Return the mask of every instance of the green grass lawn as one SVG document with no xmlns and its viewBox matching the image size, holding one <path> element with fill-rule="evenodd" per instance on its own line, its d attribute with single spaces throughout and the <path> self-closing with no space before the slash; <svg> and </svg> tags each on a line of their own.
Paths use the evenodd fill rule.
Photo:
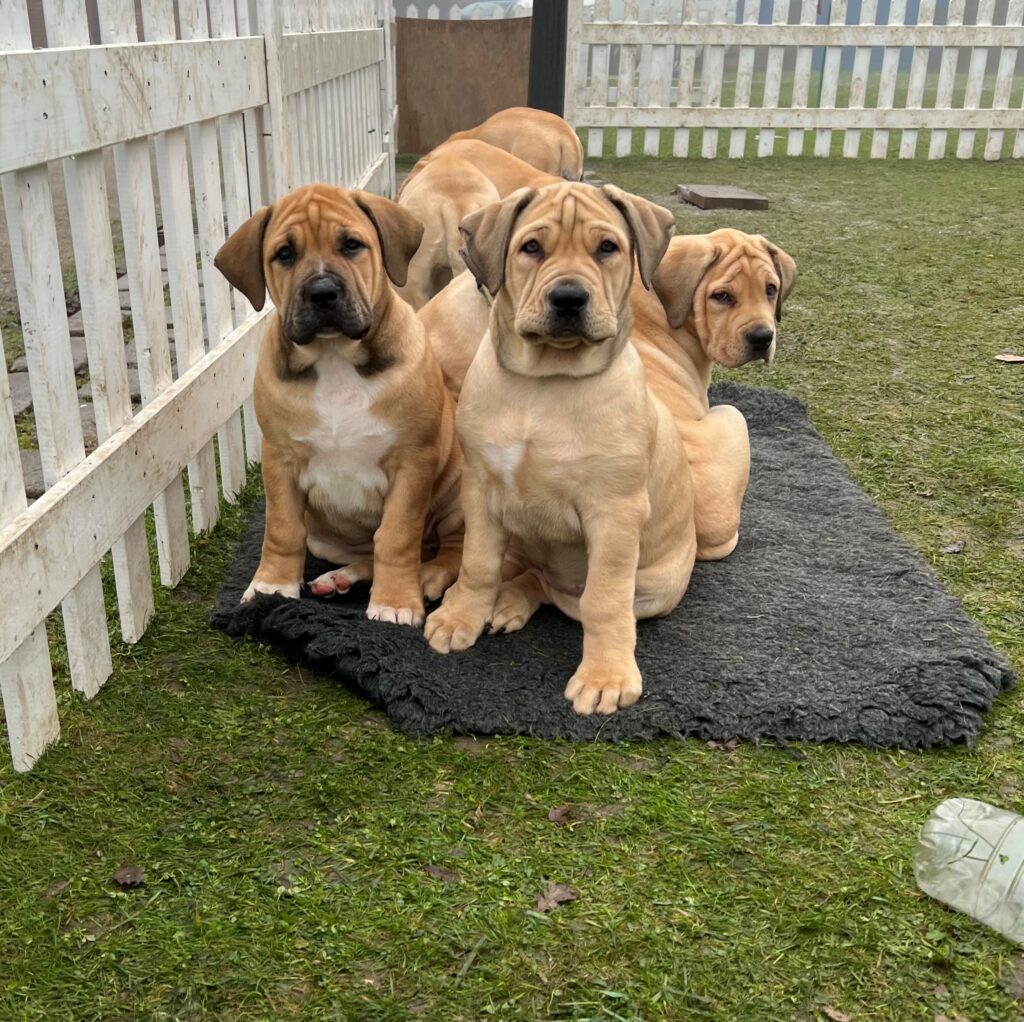
<svg viewBox="0 0 1024 1022">
<path fill-rule="evenodd" d="M 160 595 L 158 619 L 139 646 L 116 648 L 117 670 L 102 694 L 87 706 L 71 695 L 59 663 L 64 739 L 28 777 L 0 771 L 0 1020 L 545 1020 L 549 1019 L 912 1022 L 1010 1022 L 1023 1016 L 1024 955 L 1000 937 L 917 893 L 910 864 L 917 830 L 943 797 L 966 794 L 1024 812 L 1024 714 L 1017 692 L 1000 699 L 977 747 L 925 753 L 743 744 L 732 752 L 669 739 L 625 748 L 512 739 L 416 741 L 398 735 L 358 695 L 290 667 L 272 652 L 209 631 L 205 618 L 255 489 L 212 535 L 195 543 L 195 567 L 176 591 Z M 729 224 L 765 234 L 796 257 L 802 277 L 787 307 L 777 363 L 729 375 L 797 393 L 831 446 L 1018 669 L 1024 668 L 1024 368 L 993 361 L 1001 350 L 1024 352 L 1024 170 L 1011 164 L 786 160 L 695 162 L 627 160 L 594 164 L 597 175 L 662 201 L 678 181 L 740 183 L 771 197 L 768 212 L 707 214 L 676 206 L 681 231 L 698 232 Z M 534 900 L 550 882 L 572 884 L 579 898 L 548 914 L 534 912 Z M 124 865 L 146 869 L 142 886 L 119 890 L 110 879 Z M 550 808 L 572 805 L 567 827 L 548 821 Z M 953 539 L 967 542 L 960 556 L 939 553 Z"/>
</svg>

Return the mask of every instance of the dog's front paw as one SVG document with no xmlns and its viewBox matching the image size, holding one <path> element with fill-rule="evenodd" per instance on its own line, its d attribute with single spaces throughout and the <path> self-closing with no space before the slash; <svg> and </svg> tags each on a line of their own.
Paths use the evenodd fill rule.
<svg viewBox="0 0 1024 1022">
<path fill-rule="evenodd" d="M 392 606 L 371 601 L 367 608 L 366 615 L 370 620 L 381 621 L 403 625 L 418 627 L 422 626 L 424 621 L 424 611 L 422 605 L 414 606 Z"/>
<path fill-rule="evenodd" d="M 485 616 L 454 610 L 450 604 L 443 604 L 426 619 L 425 636 L 431 648 L 440 653 L 465 650 L 473 646 L 481 634 L 486 624 Z"/>
<path fill-rule="evenodd" d="M 642 678 L 637 665 L 633 662 L 621 666 L 594 668 L 582 663 L 565 688 L 565 696 L 572 704 L 577 713 L 585 716 L 596 712 L 608 715 L 637 702 L 642 692 Z"/>
<path fill-rule="evenodd" d="M 274 583 L 259 581 L 254 579 L 241 597 L 240 603 L 250 603 L 258 593 L 269 595 L 275 594 L 298 600 L 301 582 L 289 583 Z"/>
</svg>

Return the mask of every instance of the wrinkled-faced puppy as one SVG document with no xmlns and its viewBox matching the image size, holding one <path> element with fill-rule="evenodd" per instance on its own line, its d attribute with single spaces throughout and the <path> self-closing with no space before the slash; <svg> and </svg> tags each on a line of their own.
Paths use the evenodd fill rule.
<svg viewBox="0 0 1024 1022">
<path fill-rule="evenodd" d="M 734 368 L 754 360 L 772 361 L 776 347 L 777 321 L 781 320 L 783 301 L 795 285 L 796 267 L 790 256 L 764 238 L 725 228 L 706 235 L 674 237 L 654 276 L 654 295 L 634 281 L 631 302 L 635 317 L 634 340 L 646 368 L 650 386 L 670 409 L 683 436 L 694 484 L 698 559 L 713 560 L 728 556 L 737 544 L 741 507 L 749 477 L 750 455 L 746 421 L 737 408 L 725 404 L 710 409 L 707 395 L 713 363 Z"/>
<path fill-rule="evenodd" d="M 677 605 L 688 585 L 695 554 L 691 488 L 685 453 L 668 409 L 648 390 L 638 353 L 630 341 L 629 296 L 635 256 L 642 280 L 649 285 L 674 224 L 669 211 L 614 188 L 565 183 L 536 190 L 523 190 L 470 216 L 462 225 L 469 267 L 493 298 L 488 334 L 477 350 L 461 390 L 456 420 L 465 455 L 462 496 L 466 527 L 464 559 L 459 579 L 427 622 L 426 637 L 436 651 L 462 650 L 474 644 L 488 621 L 494 630 L 521 628 L 541 602 L 551 602 L 584 625 L 583 659 L 564 692 L 579 713 L 610 713 L 639 699 L 642 682 L 635 658 L 636 619 L 665 614 Z"/>
<path fill-rule="evenodd" d="M 414 626 L 423 622 L 423 596 L 436 599 L 457 574 L 461 543 L 458 485 L 461 457 L 455 438 L 453 405 L 418 319 L 388 283 L 402 284 L 421 237 L 422 225 L 394 202 L 368 193 L 312 184 L 258 211 L 229 238 L 216 256 L 216 266 L 260 310 L 268 289 L 278 311 L 261 347 L 254 386 L 255 411 L 263 433 L 262 470 L 266 493 L 266 526 L 261 563 L 242 601 L 261 593 L 299 594 L 307 548 L 316 556 L 342 566 L 310 583 L 319 596 L 346 591 L 354 582 L 372 580 L 368 617 Z M 420 569 L 424 540 L 438 555 Z"/>
<path fill-rule="evenodd" d="M 508 195 L 520 187 L 539 187 L 560 180 L 501 149 L 482 141 L 469 139 L 445 142 L 419 161 L 403 184 L 397 201 L 425 225 L 423 241 L 409 267 L 408 282 L 399 292 L 417 310 L 466 267 L 461 255 L 462 241 L 458 226 L 465 216 Z"/>
</svg>

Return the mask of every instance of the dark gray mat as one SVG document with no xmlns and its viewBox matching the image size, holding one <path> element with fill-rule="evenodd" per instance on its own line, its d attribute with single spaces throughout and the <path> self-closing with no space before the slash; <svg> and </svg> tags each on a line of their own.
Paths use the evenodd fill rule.
<svg viewBox="0 0 1024 1022">
<path fill-rule="evenodd" d="M 957 602 L 946 593 L 912 549 L 898 536 L 813 429 L 800 401 L 773 390 L 720 383 L 714 390 L 715 401 L 736 404 L 748 418 L 754 460 L 739 547 L 727 561 L 698 564 L 682 605 L 666 619 L 639 623 L 637 656 L 646 691 L 639 704 L 609 717 L 577 717 L 561 694 L 582 653 L 580 626 L 546 607 L 519 634 L 483 637 L 469 652 L 442 656 L 432 653 L 418 631 L 365 620 L 366 589 L 328 601 L 263 597 L 245 607 L 236 604 L 258 562 L 264 517 L 256 512 L 217 600 L 211 622 L 234 636 L 249 636 L 273 645 L 294 660 L 354 685 L 386 710 L 396 727 L 408 733 L 526 734 L 549 738 L 624 741 L 660 736 L 857 742 L 872 746 L 931 747 L 974 739 L 998 692 L 1012 684 L 1012 673 Z M 310 557 L 307 578 L 327 569 Z"/>
</svg>

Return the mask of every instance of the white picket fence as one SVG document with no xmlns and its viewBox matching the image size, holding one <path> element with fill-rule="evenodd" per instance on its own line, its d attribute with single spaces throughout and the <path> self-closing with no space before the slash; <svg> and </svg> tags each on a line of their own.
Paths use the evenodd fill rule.
<svg viewBox="0 0 1024 1022">
<path fill-rule="evenodd" d="M 863 0 L 858 7 L 844 0 L 830 0 L 827 24 L 817 24 L 817 0 L 766 0 L 772 23 L 759 24 L 759 0 L 570 0 L 566 77 L 566 117 L 576 128 L 587 129 L 587 155 L 605 154 L 607 129 L 612 129 L 609 151 L 620 157 L 636 152 L 690 157 L 692 141 L 702 157 L 829 155 L 914 158 L 924 153 L 929 157 L 1024 157 L 1024 118 L 1020 51 L 1024 46 L 1024 0 L 976 0 L 973 19 L 966 21 L 964 0 L 939 4 L 943 23 L 936 24 L 936 0 L 920 0 L 916 24 L 906 24 L 908 0 L 891 0 L 884 23 L 878 24 L 879 0 Z"/>
<path fill-rule="evenodd" d="M 45 620 L 60 606 L 71 684 L 89 699 L 110 675 L 113 663 L 100 562 L 111 552 L 121 639 L 132 644 L 143 635 L 155 607 L 146 514 L 151 509 L 159 578 L 165 586 L 176 586 L 190 565 L 190 536 L 215 526 L 221 499 L 232 501 L 246 482 L 247 463 L 259 460 L 260 437 L 250 401 L 255 357 L 272 309 L 256 314 L 216 271 L 212 259 L 223 240 L 254 210 L 302 181 L 322 180 L 389 193 L 393 190 L 394 71 L 390 0 L 141 0 L 138 25 L 135 0 L 96 0 L 102 45 L 90 45 L 87 0 L 42 0 L 48 48 L 32 50 L 28 0 L 0 0 L 0 172 L 33 409 L 15 421 L 6 359 L 0 359 L 0 681 L 13 766 L 26 771 L 60 732 Z M 62 280 L 71 256 L 76 275 L 99 446 L 86 457 L 76 371 Z M 18 433 L 27 416 L 35 425 L 46 490 L 35 503 L 27 503 Z M 66 189 L 71 245 L 62 247 L 50 187 L 54 170 Z M 111 232 L 106 168 L 111 154 L 121 223 Z M 118 280 L 113 239 L 122 236 L 126 276 Z M 128 361 L 137 363 L 140 404 L 133 406 Z M 122 314 L 129 307 L 132 339 L 126 348 Z"/>
</svg>

